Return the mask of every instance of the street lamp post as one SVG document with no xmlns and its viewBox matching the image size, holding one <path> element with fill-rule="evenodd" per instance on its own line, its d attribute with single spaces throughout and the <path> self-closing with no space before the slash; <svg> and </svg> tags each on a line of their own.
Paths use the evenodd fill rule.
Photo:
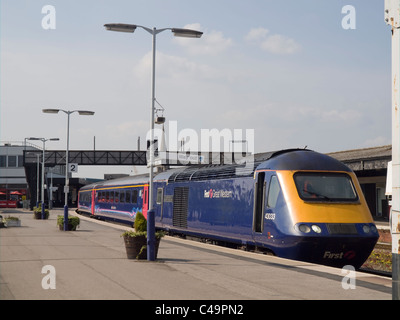
<svg viewBox="0 0 400 320">
<path fill-rule="evenodd" d="M 59 138 L 48 138 L 50 139 L 41 138 L 31 137 L 27 139 L 30 140 L 39 140 L 43 142 L 43 148 L 42 167 L 42 174 L 41 181 L 42 179 L 41 188 L 41 218 L 44 219 L 45 217 L 45 210 L 44 205 L 45 207 L 44 200 L 44 181 L 45 161 L 45 145 L 46 141 L 59 141 Z"/>
<path fill-rule="evenodd" d="M 147 242 L 148 246 L 147 255 L 147 260 L 151 261 L 155 261 L 155 227 L 153 205 L 153 196 L 154 194 L 153 185 L 154 152 L 154 116 L 155 110 L 154 106 L 155 100 L 155 66 L 156 44 L 156 35 L 166 30 L 170 30 L 177 37 L 199 38 L 202 36 L 203 32 L 188 29 L 176 28 L 170 28 L 156 29 L 155 27 L 151 29 L 143 26 L 130 24 L 113 23 L 109 24 L 105 24 L 104 27 L 108 30 L 112 31 L 133 33 L 138 26 L 152 35 L 152 93 L 151 104 L 150 127 L 150 155 L 149 160 L 150 164 L 149 169 L 149 196 L 147 218 Z"/>
<path fill-rule="evenodd" d="M 67 133 L 66 140 L 67 138 L 66 153 L 65 178 L 65 182 L 64 191 L 65 195 L 64 216 L 64 231 L 68 231 L 68 203 L 69 183 L 68 169 L 69 159 L 69 132 L 70 114 L 75 113 L 73 112 L 78 112 L 79 115 L 94 115 L 95 112 L 91 111 L 83 110 L 77 110 L 69 111 L 61 109 L 42 109 L 42 113 L 58 114 L 60 110 L 66 114 L 67 114 Z"/>
<path fill-rule="evenodd" d="M 39 205 L 39 179 L 40 181 L 39 177 L 40 171 L 39 167 L 40 161 L 40 154 L 36 154 L 37 156 L 37 182 L 36 189 L 37 187 L 36 192 L 36 205 L 37 209 Z"/>
</svg>

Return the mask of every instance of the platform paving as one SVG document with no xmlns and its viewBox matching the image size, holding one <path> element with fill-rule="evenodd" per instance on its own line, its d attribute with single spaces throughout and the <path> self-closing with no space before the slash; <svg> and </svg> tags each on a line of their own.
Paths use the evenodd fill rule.
<svg viewBox="0 0 400 320">
<path fill-rule="evenodd" d="M 31 212 L 19 210 L 0 211 L 3 216 L 10 214 L 21 217 L 22 227 L 0 228 L 0 300 L 8 299 L 63 300 L 67 299 L 84 300 L 116 299 L 177 300 L 221 300 L 232 299 L 236 300 L 259 299 L 263 300 L 280 299 L 311 300 L 332 299 L 357 300 L 370 299 L 374 300 L 391 299 L 391 279 L 377 276 L 355 273 L 354 281 L 355 289 L 344 289 L 342 284 L 345 274 L 339 269 L 284 259 L 171 237 L 164 237 L 161 242 L 157 261 L 153 262 L 132 260 L 127 259 L 121 234 L 126 227 L 98 221 L 81 216 L 81 224 L 77 231 L 60 231 L 56 225 L 57 214 L 62 214 L 62 210 L 52 210 L 48 220 L 34 220 Z M 52 279 L 52 273 L 47 268 L 54 268 L 55 275 Z M 55 283 L 55 288 L 48 287 Z"/>
</svg>

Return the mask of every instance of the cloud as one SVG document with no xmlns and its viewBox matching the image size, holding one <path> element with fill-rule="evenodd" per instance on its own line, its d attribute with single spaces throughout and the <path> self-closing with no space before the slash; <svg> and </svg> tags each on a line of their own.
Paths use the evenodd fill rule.
<svg viewBox="0 0 400 320">
<path fill-rule="evenodd" d="M 120 122 L 116 124 L 110 124 L 106 126 L 106 131 L 107 129 L 109 134 L 114 134 L 117 136 L 124 136 L 135 135 L 144 130 L 148 130 L 148 125 L 147 121 L 143 120 L 138 120 L 134 121 L 128 121 Z"/>
<path fill-rule="evenodd" d="M 258 28 L 254 28 L 249 31 L 249 33 L 245 36 L 246 41 L 252 42 L 256 42 L 262 40 L 266 38 L 268 33 L 270 31 L 264 28 L 260 27 Z"/>
<path fill-rule="evenodd" d="M 270 53 L 277 54 L 293 54 L 299 52 L 301 46 L 293 39 L 283 35 L 277 34 L 270 34 L 269 30 L 261 27 L 251 29 L 245 38 L 246 41 L 257 45 L 263 50 Z"/>
<path fill-rule="evenodd" d="M 156 53 L 157 77 L 161 78 L 176 79 L 181 79 L 187 81 L 190 79 L 198 81 L 201 80 L 207 80 L 219 77 L 219 72 L 213 68 L 207 65 L 194 62 L 184 57 L 169 55 L 165 54 L 162 52 L 157 51 Z M 152 60 L 152 52 L 148 52 L 139 62 L 134 69 L 134 73 L 138 79 L 147 79 L 150 75 Z"/>
<path fill-rule="evenodd" d="M 190 54 L 205 55 L 214 55 L 219 54 L 227 49 L 233 45 L 233 40 L 224 36 L 222 32 L 218 31 L 211 31 L 205 30 L 201 38 L 199 39 L 191 39 L 179 37 L 174 38 L 174 41 L 186 49 Z M 195 30 L 202 31 L 202 27 L 198 22 L 193 24 L 189 24 L 184 26 L 184 28 Z"/>
</svg>

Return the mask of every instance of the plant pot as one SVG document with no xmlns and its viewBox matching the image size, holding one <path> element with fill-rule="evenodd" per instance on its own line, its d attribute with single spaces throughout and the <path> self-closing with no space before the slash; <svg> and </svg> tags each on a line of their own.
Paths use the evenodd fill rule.
<svg viewBox="0 0 400 320">
<path fill-rule="evenodd" d="M 144 236 L 134 236 L 136 237 L 124 236 L 124 238 L 123 236 L 125 245 L 127 257 L 129 259 L 147 259 L 147 237 L 143 235 Z M 157 259 L 157 257 L 159 245 L 161 238 L 156 238 L 155 249 L 155 259 Z"/>
<path fill-rule="evenodd" d="M 68 219 L 68 226 L 66 231 L 75 231 L 77 227 L 78 226 L 80 225 L 80 221 L 79 217 L 74 216 L 70 216 Z M 64 230 L 64 216 L 62 215 L 58 215 L 57 218 L 57 225 L 59 226 L 59 230 L 62 231 Z"/>
<path fill-rule="evenodd" d="M 68 230 L 66 231 L 76 231 L 76 227 L 77 227 L 76 225 L 68 224 Z M 60 231 L 64 231 L 64 225 L 59 225 L 59 229 Z"/>
<path fill-rule="evenodd" d="M 41 219 L 41 213 L 39 212 L 34 212 L 34 219 Z"/>
<path fill-rule="evenodd" d="M 34 211 L 34 219 L 36 219 L 41 220 L 42 218 L 42 213 L 39 211 Z M 48 211 L 45 211 L 44 219 L 48 219 L 49 215 Z"/>
<path fill-rule="evenodd" d="M 6 219 L 6 226 L 9 227 L 20 227 L 21 225 L 21 221 L 19 220 L 14 220 Z"/>
</svg>

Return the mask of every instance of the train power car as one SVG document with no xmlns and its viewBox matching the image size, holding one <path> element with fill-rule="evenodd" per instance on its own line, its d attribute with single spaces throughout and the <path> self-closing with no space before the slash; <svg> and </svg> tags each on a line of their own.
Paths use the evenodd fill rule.
<svg viewBox="0 0 400 320">
<path fill-rule="evenodd" d="M 168 170 L 154 176 L 154 207 L 156 219 L 156 227 L 174 233 L 199 237 L 240 245 L 252 246 L 269 251 L 280 257 L 340 267 L 350 265 L 359 268 L 368 257 L 375 245 L 379 236 L 355 174 L 344 164 L 328 156 L 310 150 L 298 149 L 291 149 L 268 153 L 262 160 L 255 161 L 249 170 L 248 164 L 238 165 L 201 165 Z M 124 178 L 86 186 L 80 190 L 78 211 L 87 212 L 93 216 L 133 223 L 136 212 L 141 211 L 146 215 L 148 206 L 148 176 Z"/>
</svg>

